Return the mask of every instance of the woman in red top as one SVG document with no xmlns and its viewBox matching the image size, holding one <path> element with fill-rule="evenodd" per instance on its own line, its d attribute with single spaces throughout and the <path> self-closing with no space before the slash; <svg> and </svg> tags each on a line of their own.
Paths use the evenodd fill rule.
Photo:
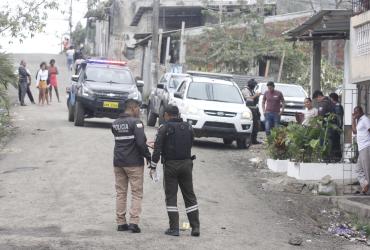
<svg viewBox="0 0 370 250">
<path fill-rule="evenodd" d="M 57 80 L 58 70 L 56 66 L 55 65 L 55 60 L 53 59 L 50 60 L 50 65 L 48 69 L 49 73 L 49 79 L 50 87 L 49 91 L 50 99 L 50 103 L 52 100 L 52 89 L 54 88 L 58 101 L 59 103 L 60 101 L 57 84 Z"/>
</svg>

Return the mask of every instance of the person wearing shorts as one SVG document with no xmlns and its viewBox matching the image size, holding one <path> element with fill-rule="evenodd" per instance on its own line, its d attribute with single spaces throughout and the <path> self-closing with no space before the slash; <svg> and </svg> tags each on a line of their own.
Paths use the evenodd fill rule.
<svg viewBox="0 0 370 250">
<path fill-rule="evenodd" d="M 47 64 L 44 62 L 43 61 L 40 65 L 40 69 L 37 74 L 36 81 L 36 85 L 39 90 L 39 104 L 45 105 L 45 101 L 48 105 L 49 103 L 48 98 L 46 94 L 46 91 L 48 87 L 48 82 L 47 84 L 49 74 L 47 68 Z"/>
</svg>

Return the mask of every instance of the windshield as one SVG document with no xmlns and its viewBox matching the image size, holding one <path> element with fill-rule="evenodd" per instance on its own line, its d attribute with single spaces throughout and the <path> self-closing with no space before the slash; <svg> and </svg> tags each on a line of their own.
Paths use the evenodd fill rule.
<svg viewBox="0 0 370 250">
<path fill-rule="evenodd" d="M 106 68 L 89 68 L 89 66 L 86 70 L 85 75 L 85 81 L 98 82 L 114 83 L 119 84 L 133 84 L 134 82 L 132 78 L 131 73 L 127 70 L 122 69 Z"/>
<path fill-rule="evenodd" d="M 203 83 L 195 82 L 190 84 L 188 91 L 187 98 L 192 99 L 211 101 L 215 101 L 231 103 L 235 103 L 242 104 L 243 100 L 237 87 L 233 85 L 220 84 L 208 83 Z"/>
<path fill-rule="evenodd" d="M 169 83 L 169 86 L 168 87 L 173 89 L 177 89 L 177 88 L 180 84 L 181 83 L 188 77 L 186 76 L 173 76 Z"/>
<path fill-rule="evenodd" d="M 283 96 L 286 97 L 300 97 L 305 98 L 306 96 L 306 94 L 302 88 L 294 85 L 275 85 L 275 90 L 282 92 Z M 267 91 L 267 87 L 268 86 L 264 85 L 262 87 L 262 93 L 266 93 L 264 92 Z"/>
</svg>

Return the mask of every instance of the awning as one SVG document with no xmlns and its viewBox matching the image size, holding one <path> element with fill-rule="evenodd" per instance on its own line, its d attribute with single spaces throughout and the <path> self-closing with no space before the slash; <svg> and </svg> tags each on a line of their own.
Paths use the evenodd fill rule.
<svg viewBox="0 0 370 250">
<path fill-rule="evenodd" d="M 286 40 L 291 41 L 312 41 L 316 40 L 320 41 L 327 40 L 345 40 L 349 39 L 350 33 L 350 19 L 353 13 L 352 10 L 336 9 L 338 10 L 322 10 L 317 13 L 298 27 L 288 31 L 284 32 L 283 35 L 286 36 Z"/>
</svg>

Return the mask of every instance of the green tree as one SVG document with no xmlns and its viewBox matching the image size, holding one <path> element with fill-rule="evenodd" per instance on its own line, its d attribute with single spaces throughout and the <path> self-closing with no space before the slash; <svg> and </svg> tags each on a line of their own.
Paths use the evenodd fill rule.
<svg viewBox="0 0 370 250">
<path fill-rule="evenodd" d="M 43 31 L 47 21 L 48 13 L 51 10 L 58 9 L 58 1 L 54 0 L 24 0 L 17 4 L 10 5 L 6 2 L 1 1 L 0 6 L 0 37 L 9 36 L 17 39 L 21 42 L 28 37 L 33 37 L 35 34 Z M 7 93 L 7 89 L 10 83 L 11 84 L 16 87 L 17 77 L 14 71 L 13 64 L 8 55 L 4 53 L 0 53 L 0 109 L 9 108 Z M 3 134 L 2 129 L 3 124 L 7 123 L 9 116 L 5 115 L 0 112 L 0 140 Z M 0 49 L 1 47 L 1 41 L 0 43 Z"/>
<path fill-rule="evenodd" d="M 54 0 L 24 0 L 19 4 L 18 4 L 13 7 L 7 4 L 7 2 L 0 4 L 0 36 L 9 35 L 22 41 L 27 37 L 33 37 L 37 33 L 42 32 L 45 26 L 48 17 L 48 13 L 50 10 L 54 10 L 58 8 L 58 1 Z"/>
<path fill-rule="evenodd" d="M 86 28 L 83 27 L 81 23 L 82 22 L 78 22 L 76 26 L 74 31 L 72 33 L 72 40 L 75 45 L 78 46 L 85 43 L 86 33 Z"/>
</svg>

